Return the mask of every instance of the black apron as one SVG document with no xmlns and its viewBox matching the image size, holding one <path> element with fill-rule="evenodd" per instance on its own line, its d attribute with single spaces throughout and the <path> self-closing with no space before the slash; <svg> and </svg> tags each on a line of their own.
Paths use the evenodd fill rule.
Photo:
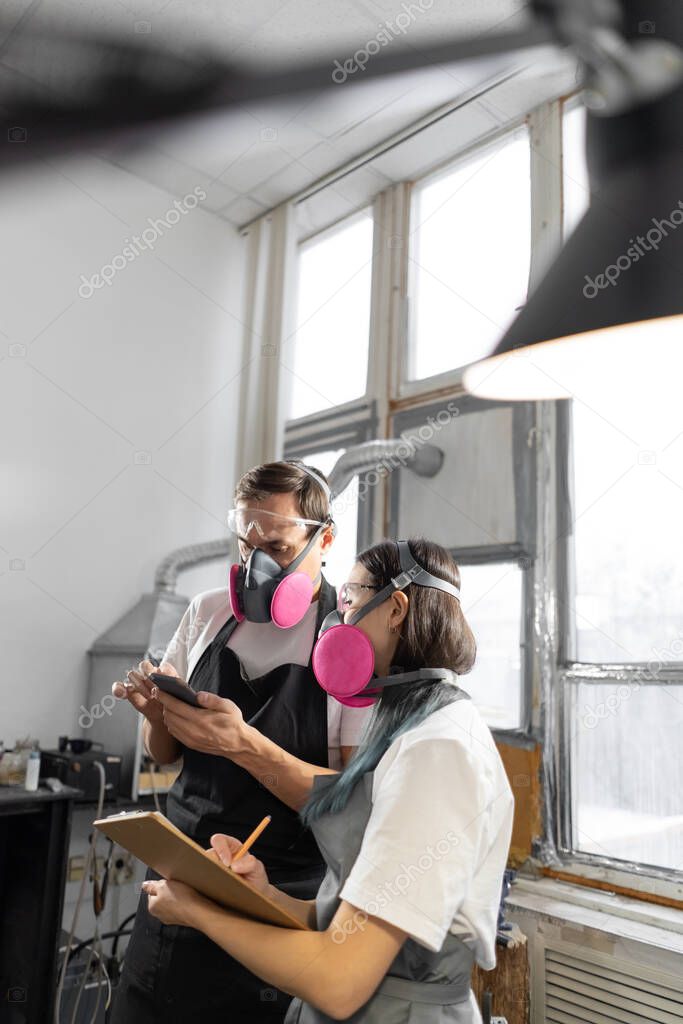
<svg viewBox="0 0 683 1024">
<path fill-rule="evenodd" d="M 148 913 L 146 895 L 140 901 L 110 1024 L 189 1024 L 220 1011 L 222 1024 L 283 1020 L 291 997 L 260 980 L 200 932 L 181 926 L 166 926 Z M 325 873 L 325 865 L 311 832 L 303 827 L 297 813 L 284 804 L 258 779 L 228 759 L 184 749 L 183 768 L 167 797 L 166 817 L 206 848 L 213 833 L 220 832 L 245 838 L 267 813 L 273 819 L 251 849 L 255 856 L 263 861 L 271 881 L 293 896 L 304 899 L 314 898 Z M 225 645 L 238 623 L 231 617 L 204 651 L 188 680 L 194 690 L 205 690 L 233 700 L 241 708 L 245 721 L 291 754 L 307 762 L 322 766 L 328 765 L 327 695 L 318 684 L 310 666 L 282 665 L 261 677 L 243 680 L 239 658 Z M 315 637 L 325 615 L 336 607 L 335 589 L 323 578 L 318 596 Z M 146 878 L 160 877 L 149 868 Z"/>
</svg>

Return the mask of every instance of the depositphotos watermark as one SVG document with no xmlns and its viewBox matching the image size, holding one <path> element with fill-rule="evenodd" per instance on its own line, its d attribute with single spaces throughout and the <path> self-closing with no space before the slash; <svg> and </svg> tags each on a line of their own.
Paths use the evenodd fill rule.
<svg viewBox="0 0 683 1024">
<path fill-rule="evenodd" d="M 645 236 L 641 235 L 629 239 L 629 248 L 617 258 L 616 262 L 607 266 L 602 274 L 598 274 L 593 280 L 585 274 L 586 283 L 582 291 L 585 299 L 592 299 L 596 297 L 599 291 L 610 286 L 615 286 L 621 273 L 627 270 L 644 255 L 653 250 L 657 251 L 663 238 L 668 237 L 667 227 L 673 230 L 683 223 L 683 201 L 679 199 L 677 207 L 672 210 L 668 217 L 661 220 L 654 218 L 650 219 L 653 227 L 648 230 Z"/>
<path fill-rule="evenodd" d="M 194 190 L 175 202 L 162 218 L 147 218 L 148 225 L 141 234 L 125 240 L 125 244 L 121 252 L 113 257 L 110 263 L 104 265 L 99 272 L 94 274 L 89 280 L 82 274 L 78 295 L 84 299 L 89 299 L 98 290 L 106 285 L 110 287 L 114 276 L 137 258 L 143 251 L 153 250 L 155 242 L 164 234 L 164 230 L 169 230 L 179 222 L 181 218 L 193 209 L 202 201 L 207 198 L 207 193 L 200 187 L 196 187 Z"/>
<path fill-rule="evenodd" d="M 417 15 L 424 13 L 432 8 L 434 0 L 417 0 L 417 2 L 402 3 L 402 10 L 393 21 L 387 21 L 380 24 L 378 33 L 342 63 L 335 59 L 331 78 L 335 84 L 343 84 L 349 76 L 359 70 L 363 71 L 371 57 L 378 53 L 381 48 L 391 43 L 396 36 L 403 35 L 414 21 Z"/>
<path fill-rule="evenodd" d="M 375 890 L 375 898 L 365 902 L 364 910 L 356 910 L 352 917 L 346 920 L 343 925 L 335 924 L 332 933 L 332 940 L 338 944 L 343 943 L 348 936 L 358 930 L 362 931 L 369 917 L 376 915 L 378 911 L 388 906 L 393 898 L 399 895 L 404 896 L 417 878 L 427 872 L 451 850 L 459 844 L 460 840 L 458 836 L 452 829 L 433 846 L 427 846 L 424 853 L 418 858 L 417 864 L 401 864 L 401 870 L 392 881 L 385 882 Z"/>
<path fill-rule="evenodd" d="M 590 730 L 594 728 L 609 715 L 615 715 L 622 703 L 639 690 L 642 685 L 655 683 L 667 663 L 683 660 L 683 634 L 679 634 L 671 642 L 668 648 L 661 650 L 651 647 L 655 658 L 648 661 L 646 665 L 638 669 L 630 680 L 620 685 L 603 701 L 593 706 L 585 704 L 582 719 L 583 725 Z"/>
<path fill-rule="evenodd" d="M 431 442 L 439 431 L 450 424 L 460 414 L 456 401 L 450 400 L 445 408 L 439 410 L 435 417 L 430 415 L 425 423 L 421 424 L 416 431 L 402 433 L 396 449 L 393 453 L 383 456 L 379 463 L 363 473 L 356 492 L 350 485 L 331 502 L 331 511 L 334 517 L 340 515 L 357 501 L 362 502 L 368 497 L 368 492 L 383 480 L 397 468 L 408 466 L 419 448 Z"/>
</svg>

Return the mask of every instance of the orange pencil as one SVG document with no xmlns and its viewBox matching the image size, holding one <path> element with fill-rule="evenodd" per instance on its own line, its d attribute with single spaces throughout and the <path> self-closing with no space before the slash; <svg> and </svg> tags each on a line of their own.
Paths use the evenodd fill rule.
<svg viewBox="0 0 683 1024">
<path fill-rule="evenodd" d="M 249 849 L 271 821 L 271 816 L 267 815 L 253 831 L 245 841 L 232 859 L 231 864 L 233 863 L 249 850 Z"/>
</svg>

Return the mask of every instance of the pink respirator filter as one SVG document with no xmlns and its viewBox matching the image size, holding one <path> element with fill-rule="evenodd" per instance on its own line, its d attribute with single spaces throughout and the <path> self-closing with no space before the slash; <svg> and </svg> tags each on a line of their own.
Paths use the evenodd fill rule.
<svg viewBox="0 0 683 1024">
<path fill-rule="evenodd" d="M 290 628 L 302 620 L 307 610 L 310 606 L 313 593 L 313 582 L 307 574 L 302 572 L 294 572 L 283 579 L 278 585 L 273 594 L 270 611 L 273 623 L 280 628 Z"/>
<path fill-rule="evenodd" d="M 228 588 L 232 612 L 235 618 L 239 622 L 244 621 L 245 616 L 240 609 L 237 593 L 237 578 L 241 567 L 237 564 L 233 564 L 230 569 L 229 575 Z"/>
<path fill-rule="evenodd" d="M 316 678 L 323 689 L 345 706 L 364 707 L 372 705 L 377 698 L 372 696 L 354 696 L 370 682 L 374 669 L 374 649 L 366 634 L 356 627 L 344 624 L 340 624 L 325 631 L 315 645 L 312 656 L 312 665 Z"/>
</svg>

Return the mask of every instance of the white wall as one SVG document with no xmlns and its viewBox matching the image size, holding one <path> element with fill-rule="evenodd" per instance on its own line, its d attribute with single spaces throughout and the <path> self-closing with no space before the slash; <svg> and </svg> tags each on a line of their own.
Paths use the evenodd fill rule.
<svg viewBox="0 0 683 1024">
<path fill-rule="evenodd" d="M 0 738 L 8 745 L 28 732 L 50 748 L 60 734 L 80 735 L 76 715 L 85 696 L 88 646 L 151 586 L 156 562 L 175 546 L 224 535 L 223 519 L 233 490 L 234 442 L 240 385 L 243 239 L 227 224 L 199 206 L 182 215 L 152 243 L 88 299 L 78 296 L 83 276 L 88 279 L 123 250 L 127 240 L 149 228 L 147 219 L 165 217 L 175 198 L 92 155 L 75 161 L 52 161 L 12 179 L 0 178 L 0 275 L 4 294 L 0 315 L 0 631 L 1 673 Z M 219 564 L 181 576 L 179 592 L 189 594 L 224 581 L 225 567 Z M 148 463 L 136 464 L 135 452 L 148 452 Z"/>
</svg>

